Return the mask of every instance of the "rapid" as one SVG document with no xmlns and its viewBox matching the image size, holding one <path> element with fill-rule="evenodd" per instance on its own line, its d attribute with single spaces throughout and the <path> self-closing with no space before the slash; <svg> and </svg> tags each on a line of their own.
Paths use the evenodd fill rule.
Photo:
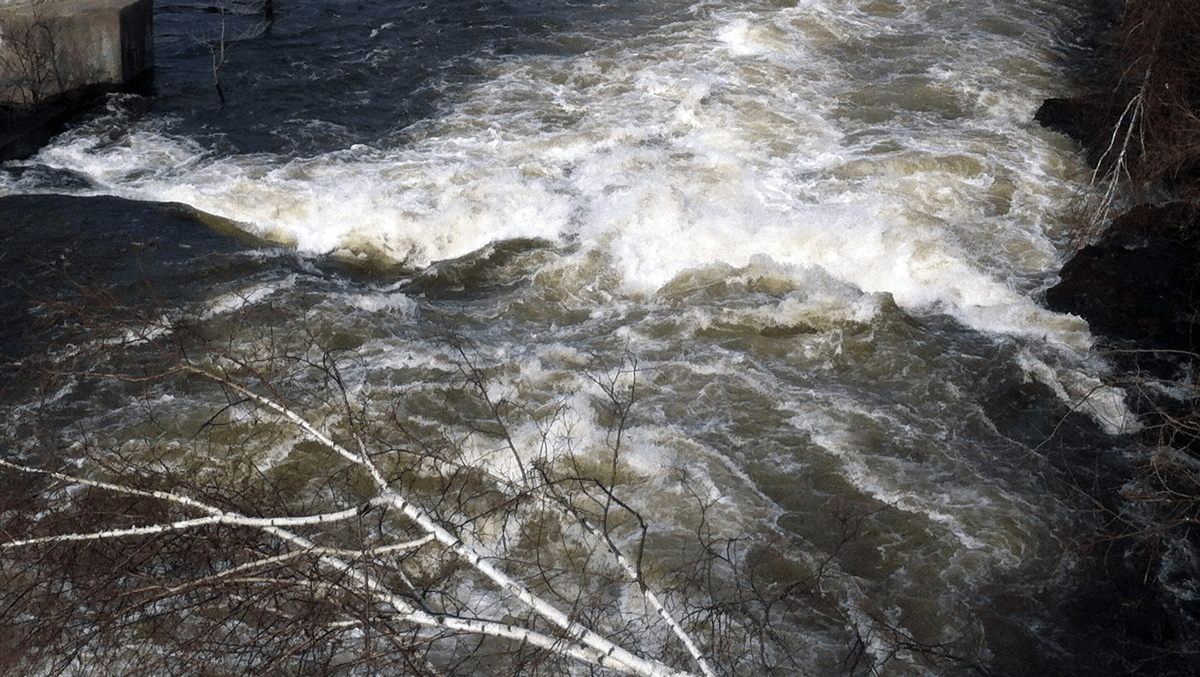
<svg viewBox="0 0 1200 677">
<path fill-rule="evenodd" d="M 1040 102 L 1059 92 L 1088 11 L 1087 2 L 880 0 L 399 1 L 279 0 L 275 25 L 264 31 L 251 3 L 209 13 L 190 2 L 158 0 L 154 95 L 116 95 L 33 157 L 0 166 L 0 200 L 20 205 L 24 229 L 4 232 L 10 262 L 26 260 L 59 238 L 107 242 L 62 254 L 90 285 L 153 278 L 162 316 L 205 328 L 231 346 L 273 341 L 281 353 L 320 344 L 352 357 L 342 369 L 344 388 L 365 398 L 403 400 L 412 419 L 456 427 L 446 375 L 464 358 L 487 370 L 495 397 L 522 409 L 511 433 L 520 445 L 603 449 L 613 422 L 594 402 L 613 389 L 632 393 L 622 426 L 620 495 L 653 524 L 653 570 L 684 568 L 697 533 L 744 546 L 762 576 L 779 584 L 803 566 L 823 573 L 812 617 L 790 616 L 774 647 L 810 674 L 970 674 L 986 665 L 1005 675 L 1066 663 L 1089 650 L 1057 617 L 1095 524 L 1089 501 L 1065 480 L 1134 424 L 1118 392 L 1104 387 L 1086 323 L 1038 304 L 1068 252 L 1069 207 L 1088 171 L 1074 144 L 1032 122 Z M 146 415 L 192 421 L 222 396 L 198 388 L 145 404 L 115 385 L 112 394 L 57 392 L 55 402 L 72 401 L 56 434 L 64 450 L 82 444 L 137 445 Z M 36 416 L 45 400 L 6 403 L 9 420 Z M 476 461 L 502 476 L 515 470 L 480 444 Z M 220 70 L 210 45 L 224 33 L 229 41 Z M 261 451 L 264 468 L 287 456 L 275 447 Z M 18 452 L 33 457 L 40 447 L 30 437 Z"/>
</svg>

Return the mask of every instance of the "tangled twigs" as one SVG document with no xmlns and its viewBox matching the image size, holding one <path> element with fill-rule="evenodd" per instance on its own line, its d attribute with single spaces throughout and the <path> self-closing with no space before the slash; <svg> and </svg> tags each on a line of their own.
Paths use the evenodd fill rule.
<svg viewBox="0 0 1200 677">
<path fill-rule="evenodd" d="M 1200 28 L 1200 5 L 1194 0 L 1171 2 L 1132 0 L 1126 2 L 1124 18 L 1112 37 L 1116 64 L 1111 91 L 1094 94 L 1099 103 L 1099 127 L 1108 131 L 1089 142 L 1096 167 L 1092 184 L 1099 189 L 1085 217 L 1089 237 L 1097 235 L 1115 213 L 1143 201 L 1196 200 L 1200 183 L 1200 73 L 1198 69 L 1195 37 Z"/>
<path fill-rule="evenodd" d="M 357 426 L 347 432 L 353 443 L 347 446 L 285 402 L 280 390 L 267 386 L 268 396 L 235 378 L 235 372 L 269 385 L 268 373 L 227 353 L 214 353 L 216 362 L 227 367 L 201 366 L 182 358 L 166 375 L 195 377 L 219 386 L 230 394 L 230 404 L 201 425 L 203 430 L 217 426 L 216 420 L 249 406 L 261 414 L 279 419 L 298 430 L 302 438 L 331 453 L 327 467 L 340 463 L 358 470 L 360 480 L 341 471 L 364 497 L 345 507 L 302 514 L 253 514 L 193 495 L 193 483 L 175 480 L 173 489 L 144 488 L 130 482 L 94 479 L 81 474 L 42 469 L 3 459 L 0 468 L 28 476 L 41 476 L 56 483 L 54 492 L 86 490 L 153 502 L 159 507 L 150 511 L 154 518 L 135 518 L 131 524 L 7 538 L 0 548 L 8 551 L 73 544 L 95 544 L 201 533 L 220 528 L 257 532 L 273 549 L 251 549 L 250 557 L 217 564 L 209 573 L 179 582 L 144 580 L 127 594 L 143 596 L 141 602 L 121 612 L 118 625 L 132 623 L 157 602 L 205 590 L 210 594 L 229 594 L 234 604 L 259 598 L 232 590 L 266 589 L 292 596 L 302 589 L 313 603 L 364 606 L 369 610 L 365 618 L 335 614 L 326 627 L 346 629 L 368 625 L 404 653 L 414 645 L 414 635 L 395 632 L 396 624 L 427 629 L 426 643 L 448 636 L 474 636 L 510 642 L 624 674 L 658 677 L 690 674 L 629 650 L 550 602 L 501 566 L 502 561 L 462 528 L 478 518 L 466 514 L 448 519 L 420 507 L 388 473 Z M 520 623 L 510 615 L 493 619 L 464 607 L 457 611 L 429 603 L 402 563 L 430 559 L 444 567 L 468 567 L 500 592 L 555 628 L 553 632 Z M 614 539 L 574 508 L 553 479 L 540 470 L 538 480 L 526 473 L 514 489 L 518 497 L 541 491 L 585 537 L 604 544 L 659 617 L 665 619 L 705 675 L 713 675 L 698 646 L 652 591 L 638 568 L 622 554 Z M 418 532 L 399 541 L 340 547 L 323 545 L 354 524 L 361 524 L 374 512 L 378 536 L 393 541 L 388 524 L 404 525 L 400 532 Z M 341 391 L 335 400 L 350 413 L 356 408 L 343 380 L 329 359 L 304 363 L 333 373 L 324 382 Z M 293 602 L 257 603 L 277 618 L 291 618 Z M 605 511 L 619 507 L 641 519 L 630 507 L 601 487 L 610 496 Z M 428 550 L 436 544 L 458 561 L 455 565 Z M 503 436 L 513 455 L 521 454 L 511 434 Z M 150 473 L 147 480 L 162 481 L 163 475 Z"/>
<path fill-rule="evenodd" d="M 483 621 L 435 617 L 429 618 L 415 610 L 409 609 L 410 621 L 439 627 L 448 627 L 524 641 L 544 648 L 567 652 L 573 657 L 604 667 L 639 675 L 659 675 L 686 674 L 637 656 L 599 635 L 540 598 L 524 585 L 494 565 L 473 547 L 436 521 L 418 506 L 390 487 L 379 468 L 365 453 L 351 452 L 314 427 L 297 413 L 278 403 L 262 396 L 224 378 L 193 367 L 194 372 L 208 377 L 287 419 L 300 428 L 309 436 L 347 460 L 367 470 L 379 493 L 376 501 L 401 512 L 444 546 L 456 552 L 474 568 L 540 615 L 565 631 L 567 637 L 584 645 L 565 645 L 561 640 L 504 624 L 488 623 Z M 362 581 L 369 587 L 374 587 L 374 582 Z"/>
</svg>

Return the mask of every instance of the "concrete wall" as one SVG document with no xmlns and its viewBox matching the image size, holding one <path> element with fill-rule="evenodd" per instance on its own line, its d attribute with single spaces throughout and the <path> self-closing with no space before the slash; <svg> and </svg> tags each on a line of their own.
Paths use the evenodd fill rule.
<svg viewBox="0 0 1200 677">
<path fill-rule="evenodd" d="M 153 0 L 0 0 L 0 103 L 31 106 L 51 97 L 78 89 L 96 86 L 121 86 L 149 71 L 153 65 Z"/>
</svg>

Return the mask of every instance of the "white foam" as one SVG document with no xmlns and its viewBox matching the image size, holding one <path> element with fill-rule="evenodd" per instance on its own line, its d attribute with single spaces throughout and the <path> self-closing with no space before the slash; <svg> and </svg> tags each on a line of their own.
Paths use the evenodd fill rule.
<svg viewBox="0 0 1200 677">
<path fill-rule="evenodd" d="M 536 56 L 479 64 L 487 75 L 413 143 L 397 148 L 357 147 L 311 158 L 283 159 L 265 155 L 219 157 L 155 128 L 138 131 L 128 143 L 103 146 L 85 135 L 69 136 L 42 153 L 37 161 L 83 173 L 104 192 L 146 199 L 183 202 L 233 220 L 254 234 L 316 254 L 364 256 L 415 266 L 462 256 L 501 239 L 532 238 L 576 242 L 606 252 L 630 292 L 652 293 L 685 271 L 711 265 L 743 266 L 764 255 L 802 277 L 815 266 L 869 294 L 887 293 L 910 312 L 944 312 L 979 330 L 1038 337 L 1084 349 L 1090 340 L 1081 322 L 1041 310 L 1014 281 L 1042 275 L 1054 262 L 1044 209 L 1064 192 L 1072 160 L 1022 130 L 1010 111 L 985 103 L 960 124 L 931 124 L 915 112 L 892 129 L 843 120 L 844 95 L 889 82 L 858 82 L 823 46 L 823 40 L 860 41 L 922 27 L 915 8 L 886 19 L 810 1 L 794 8 L 732 11 L 673 25 L 654 37 L 571 58 Z M 986 69 L 975 69 L 960 90 L 963 107 L 1029 88 Z M 946 59 L 928 73 L 931 82 L 961 82 L 957 60 L 978 59 L 980 49 L 1015 49 L 983 42 L 969 47 L 947 46 Z M 1018 242 L 1028 256 L 1004 257 L 995 252 Z M 1018 106 L 1026 106 L 1037 94 L 1025 92 Z"/>
</svg>

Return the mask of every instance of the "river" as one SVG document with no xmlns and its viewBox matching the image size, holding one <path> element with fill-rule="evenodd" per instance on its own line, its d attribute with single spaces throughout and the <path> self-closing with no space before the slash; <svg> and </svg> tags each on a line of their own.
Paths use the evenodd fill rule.
<svg viewBox="0 0 1200 677">
<path fill-rule="evenodd" d="M 155 312 L 245 354 L 301 354 L 315 346 L 340 357 L 342 386 L 358 398 L 392 402 L 419 427 L 437 426 L 498 475 L 514 472 L 510 462 L 488 455 L 488 431 L 461 411 L 450 393 L 465 362 L 486 375 L 493 401 L 509 403 L 516 444 L 607 463 L 614 420 L 600 403 L 613 391 L 632 395 L 621 429 L 621 497 L 653 524 L 655 570 L 685 569 L 698 530 L 739 550 L 731 566 L 755 566 L 773 584 L 820 562 L 823 588 L 765 644 L 811 674 L 969 674 L 981 665 L 1011 675 L 1083 663 L 1104 638 L 1077 637 L 1063 616 L 1096 522 L 1088 500 L 1066 480 L 1112 446 L 1109 435 L 1132 426 L 1118 393 L 1105 388 L 1085 322 L 1043 309 L 1038 300 L 1069 252 L 1070 205 L 1089 171 L 1072 142 L 1032 122 L 1041 100 L 1061 93 L 1089 20 L 1088 3 L 1053 0 L 829 0 L 397 1 L 280 0 L 268 29 L 253 4 L 230 3 L 223 12 L 176 0 L 157 1 L 155 94 L 115 96 L 31 158 L 0 166 L 8 271 L 41 296 L 57 298 L 76 282 L 155 306 Z M 216 389 L 190 388 L 139 399 L 122 383 L 5 405 L 9 417 L 43 416 L 52 431 L 15 443 L 28 458 L 44 452 L 48 437 L 66 451 L 84 444 L 125 449 L 146 438 L 146 418 L 195 421 L 229 404 Z M 256 453 L 263 468 L 284 458 L 273 437 Z M 5 352 L 19 355 L 34 339 L 10 331 Z M 213 454 L 177 425 L 175 443 Z M 37 318 L 13 297 L 6 308 Z"/>
</svg>

